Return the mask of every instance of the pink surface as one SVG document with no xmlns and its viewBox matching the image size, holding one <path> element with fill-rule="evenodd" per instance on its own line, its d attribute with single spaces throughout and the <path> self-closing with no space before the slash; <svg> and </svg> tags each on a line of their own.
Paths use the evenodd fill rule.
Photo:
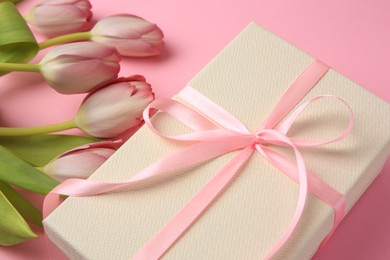
<svg viewBox="0 0 390 260">
<path fill-rule="evenodd" d="M 143 59 L 123 59 L 121 76 L 137 73 L 145 75 L 159 97 L 171 96 L 179 90 L 232 39 L 253 19 L 273 32 L 323 61 L 383 99 L 390 103 L 390 81 L 388 61 L 390 57 L 390 31 L 387 27 L 390 23 L 390 1 L 379 0 L 372 4 L 367 1 L 345 0 L 313 1 L 307 0 L 285 1 L 278 0 L 272 1 L 196 0 L 190 1 L 168 0 L 164 1 L 152 0 L 120 0 L 110 1 L 92 0 L 93 10 L 97 19 L 115 13 L 132 13 L 157 23 L 165 31 L 166 41 L 166 53 L 163 57 Z M 390 259 L 390 203 L 390 161 L 388 160 L 381 174 L 348 215 L 325 247 L 318 252 L 314 259 Z M 68 119 L 75 113 L 82 96 L 63 96 L 56 93 L 43 83 L 39 75 L 14 73 L 0 78 L 0 121 L 2 125 L 14 126 L 53 123 Z M 0 249 L 0 259 L 44 259 L 44 246 L 41 238 L 13 247 Z M 35 1 L 25 0 L 20 7 L 24 14 Z M 33 198 L 39 204 L 40 198 Z M 38 197 L 28 194 L 29 198 Z"/>
</svg>

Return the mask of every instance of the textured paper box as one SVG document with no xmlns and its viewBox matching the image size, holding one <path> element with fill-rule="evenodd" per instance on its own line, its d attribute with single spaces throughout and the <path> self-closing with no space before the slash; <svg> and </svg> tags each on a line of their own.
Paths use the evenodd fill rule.
<svg viewBox="0 0 390 260">
<path fill-rule="evenodd" d="M 231 153 L 192 168 L 172 173 L 148 183 L 122 192 L 92 197 L 69 198 L 43 222 L 48 235 L 71 259 L 128 259 L 140 248 L 229 160 L 235 153 Z M 295 207 L 297 196 L 297 184 L 269 164 L 257 154 L 254 154 L 239 175 L 218 200 L 209 209 L 165 255 L 163 259 L 259 259 L 267 252 L 287 226 Z M 248 128 L 254 130 L 264 119 L 290 84 L 314 59 L 286 42 L 255 24 L 251 24 L 196 76 L 188 83 L 240 119 Z M 356 118 L 354 129 L 348 138 L 340 142 L 313 149 L 301 149 L 308 168 L 338 190 L 346 195 L 348 211 L 378 174 L 390 151 L 390 106 L 335 71 L 330 70 L 303 101 L 318 95 L 329 94 L 336 95 L 347 101 L 354 111 Z M 143 127 L 90 178 L 105 181 L 124 181 L 163 156 L 175 151 L 180 146 L 154 135 L 147 127 Z M 333 225 L 333 209 L 314 196 L 309 196 L 304 216 L 292 238 L 278 255 L 276 259 L 309 259 L 316 251 L 321 242 Z M 348 119 L 344 107 L 332 101 L 320 101 L 299 118 L 290 135 L 319 140 L 324 140 L 336 135 L 344 129 Z M 161 113 L 152 118 L 164 132 L 174 133 L 186 131 L 184 127 Z"/>
</svg>

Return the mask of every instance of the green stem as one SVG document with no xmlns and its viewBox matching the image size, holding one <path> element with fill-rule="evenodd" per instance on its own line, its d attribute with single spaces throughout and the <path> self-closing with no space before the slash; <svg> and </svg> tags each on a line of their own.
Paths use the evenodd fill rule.
<svg viewBox="0 0 390 260">
<path fill-rule="evenodd" d="M 24 128 L 4 127 L 0 127 L 0 136 L 28 136 L 56 132 L 74 128 L 78 128 L 74 120 L 73 119 L 71 120 L 66 122 L 50 125 L 45 126 L 29 127 Z"/>
<path fill-rule="evenodd" d="M 41 50 L 51 46 L 59 44 L 64 43 L 82 40 L 89 40 L 91 37 L 92 36 L 90 32 L 89 31 L 87 32 L 82 32 L 69 34 L 60 36 L 50 39 L 47 40 L 40 43 L 39 44 L 40 51 Z"/>
<path fill-rule="evenodd" d="M 40 64 L 33 64 L 15 63 L 1 63 L 0 61 L 0 71 L 7 72 L 16 71 L 35 72 L 40 72 L 40 68 L 41 68 Z"/>
</svg>

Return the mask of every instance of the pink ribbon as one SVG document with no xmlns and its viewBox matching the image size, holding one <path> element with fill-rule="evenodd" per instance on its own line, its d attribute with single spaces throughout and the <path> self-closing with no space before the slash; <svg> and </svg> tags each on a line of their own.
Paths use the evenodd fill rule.
<svg viewBox="0 0 390 260">
<path fill-rule="evenodd" d="M 329 238 L 345 214 L 346 204 L 345 197 L 306 168 L 299 147 L 308 148 L 336 142 L 346 137 L 352 129 L 354 121 L 354 117 L 351 109 L 346 102 L 336 96 L 318 96 L 302 104 L 281 123 L 279 122 L 285 117 L 328 71 L 329 67 L 319 61 L 314 61 L 292 84 L 259 129 L 252 133 L 235 117 L 191 87 L 187 87 L 180 92 L 179 96 L 199 112 L 176 101 L 168 99 L 159 99 L 151 103 L 144 112 L 144 118 L 147 125 L 157 134 L 162 137 L 170 140 L 189 143 L 186 148 L 176 151 L 157 161 L 127 181 L 116 183 L 108 183 L 77 179 L 69 179 L 55 188 L 46 196 L 44 204 L 44 213 L 45 217 L 59 205 L 59 195 L 80 196 L 91 196 L 105 193 L 131 186 L 172 170 L 203 162 L 230 152 L 240 150 L 184 207 L 142 248 L 132 258 L 147 260 L 158 259 L 163 256 L 207 208 L 211 205 L 238 173 L 240 169 L 255 151 L 258 154 L 299 184 L 299 192 L 297 204 L 291 221 L 281 237 L 269 251 L 264 258 L 269 259 L 275 255 L 284 245 L 288 241 L 299 222 L 305 207 L 306 199 L 308 191 L 332 207 L 335 211 L 334 226 L 324 242 Z M 287 136 L 289 130 L 298 116 L 312 103 L 323 98 L 330 98 L 335 99 L 346 105 L 350 118 L 347 128 L 337 137 L 324 141 L 310 141 Z M 172 136 L 161 133 L 154 126 L 149 116 L 154 109 L 163 111 L 193 130 L 193 132 L 181 135 Z M 284 146 L 289 147 L 294 151 L 295 157 L 294 161 L 272 150 L 271 146 Z"/>
</svg>

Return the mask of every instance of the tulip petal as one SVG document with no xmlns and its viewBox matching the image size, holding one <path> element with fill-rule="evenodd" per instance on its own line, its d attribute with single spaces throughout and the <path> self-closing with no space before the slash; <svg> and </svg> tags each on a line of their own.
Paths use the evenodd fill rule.
<svg viewBox="0 0 390 260">
<path fill-rule="evenodd" d="M 113 79 L 116 77 L 120 69 L 119 65 L 116 63 L 106 63 L 103 67 L 100 60 L 89 60 L 80 62 L 77 64 L 70 64 L 66 66 L 62 65 L 55 65 L 42 67 L 42 70 L 49 85 L 53 86 L 59 92 L 65 94 L 83 93 L 87 92 L 98 85 Z"/>
<path fill-rule="evenodd" d="M 49 51 L 41 61 L 41 73 L 47 81 L 54 89 L 63 94 L 84 93 L 89 91 L 98 86 L 116 78 L 120 69 L 119 61 L 120 57 L 116 49 L 102 44 L 91 42 L 80 42 L 61 45 Z"/>
<path fill-rule="evenodd" d="M 63 181 L 70 178 L 81 178 L 86 179 L 104 163 L 115 151 L 114 149 L 106 148 L 87 148 L 83 149 L 67 152 L 55 159 L 44 167 L 44 172 L 59 181 Z"/>
<path fill-rule="evenodd" d="M 69 58 L 73 57 L 76 59 L 87 59 L 91 58 L 102 59 L 108 59 L 119 62 L 121 58 L 117 51 L 114 48 L 103 45 L 99 43 L 89 42 L 78 42 L 74 43 L 65 44 L 57 46 L 49 51 L 44 57 L 39 64 L 43 64 L 52 61 L 56 59 L 63 59 L 64 56 Z"/>
<path fill-rule="evenodd" d="M 34 26 L 36 30 L 43 34 L 50 36 L 54 36 L 59 35 L 86 30 L 89 26 L 89 22 L 92 18 L 91 5 L 88 0 L 59 0 L 54 1 L 42 1 L 32 8 L 26 17 L 26 19 L 30 24 Z"/>
<path fill-rule="evenodd" d="M 163 48 L 163 44 L 156 45 L 152 45 L 149 41 L 144 41 L 129 39 L 116 39 L 105 37 L 100 37 L 98 36 L 93 39 L 99 42 L 104 43 L 111 46 L 113 42 L 115 42 L 115 46 L 121 55 L 135 57 L 139 57 L 152 56 L 161 54 Z"/>
<path fill-rule="evenodd" d="M 143 122 L 142 117 L 142 112 L 147 105 L 154 99 L 154 95 L 151 90 L 150 85 L 143 81 L 130 81 L 128 82 L 120 82 L 109 85 L 94 92 L 86 98 L 80 107 L 75 120 L 76 125 L 85 132 L 93 136 L 105 138 L 114 137 L 131 128 L 139 125 Z"/>
<path fill-rule="evenodd" d="M 164 45 L 163 40 L 164 35 L 157 25 L 149 22 L 139 17 L 132 15 L 121 14 L 119 15 L 110 16 L 101 20 L 92 28 L 91 32 L 93 41 L 103 43 L 114 47 L 118 49 L 119 53 L 126 56 L 144 57 L 147 56 L 159 55 Z"/>
<path fill-rule="evenodd" d="M 122 39 L 131 38 L 136 39 L 141 37 L 144 34 L 154 30 L 157 26 L 136 16 L 123 14 L 124 15 L 116 15 L 108 17 L 99 21 L 98 22 L 91 31 L 94 35 L 107 36 L 115 38 L 124 38 Z"/>
</svg>

